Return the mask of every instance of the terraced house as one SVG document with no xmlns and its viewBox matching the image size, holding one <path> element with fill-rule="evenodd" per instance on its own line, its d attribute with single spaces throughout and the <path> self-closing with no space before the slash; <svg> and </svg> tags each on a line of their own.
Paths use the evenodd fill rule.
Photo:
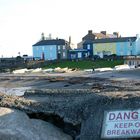
<svg viewBox="0 0 140 140">
<path fill-rule="evenodd" d="M 51 37 L 47 38 L 44 37 L 44 34 L 42 34 L 42 36 L 41 40 L 32 46 L 33 50 L 33 55 L 34 59 L 50 60 L 63 59 L 67 59 L 68 54 L 68 50 L 70 49 L 69 43 L 66 40 L 62 39 L 52 39 Z"/>
<path fill-rule="evenodd" d="M 97 55 L 101 57 L 102 59 L 105 55 L 109 55 L 116 54 L 118 56 L 125 56 L 136 55 L 140 55 L 140 40 L 138 35 L 137 35 L 133 37 L 120 37 L 117 32 L 115 32 L 111 35 L 110 33 L 110 36 L 105 33 L 107 32 L 104 32 L 104 36 L 100 35 L 102 34 L 102 32 L 96 35 L 90 31 L 83 39 L 84 39 L 83 44 L 83 49 L 87 49 L 89 54 L 91 57 L 95 55 Z M 92 38 L 90 37 L 91 38 L 86 37 L 90 35 L 89 34 L 93 36 Z"/>
</svg>

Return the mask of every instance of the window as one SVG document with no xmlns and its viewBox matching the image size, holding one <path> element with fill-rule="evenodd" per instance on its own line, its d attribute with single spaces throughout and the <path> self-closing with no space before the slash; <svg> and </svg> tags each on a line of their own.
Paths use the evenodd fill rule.
<svg viewBox="0 0 140 140">
<path fill-rule="evenodd" d="M 88 53 L 85 53 L 85 57 L 88 57 Z"/>
<path fill-rule="evenodd" d="M 71 54 L 71 59 L 75 59 L 76 58 L 76 54 Z"/>
<path fill-rule="evenodd" d="M 67 56 L 66 55 L 64 51 L 63 53 L 63 57 Z"/>
<path fill-rule="evenodd" d="M 58 46 L 58 50 L 60 50 L 60 46 Z"/>
<path fill-rule="evenodd" d="M 81 58 L 82 57 L 82 53 L 80 52 L 78 52 L 78 58 Z"/>
<path fill-rule="evenodd" d="M 88 51 L 90 48 L 90 44 L 88 44 L 87 47 Z"/>
<path fill-rule="evenodd" d="M 42 50 L 44 51 L 44 46 L 42 46 Z"/>
</svg>

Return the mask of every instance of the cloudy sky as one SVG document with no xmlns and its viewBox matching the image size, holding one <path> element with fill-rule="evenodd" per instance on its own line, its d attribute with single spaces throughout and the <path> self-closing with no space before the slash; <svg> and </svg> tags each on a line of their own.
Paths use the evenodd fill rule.
<svg viewBox="0 0 140 140">
<path fill-rule="evenodd" d="M 101 30 L 105 30 L 109 33 L 112 33 L 114 31 L 120 32 L 121 36 L 135 36 L 136 34 L 140 34 L 140 22 L 139 15 L 140 11 L 139 8 L 140 4 L 140 0 L 0 0 L 0 57 L 5 56 L 3 57 L 17 56 L 19 51 L 21 55 L 25 54 L 32 55 L 32 45 L 36 43 L 40 38 L 42 31 L 47 37 L 51 33 L 54 38 L 58 37 L 63 38 L 67 40 L 70 35 L 72 36 L 72 40 L 75 44 L 81 41 L 81 38 L 87 33 L 90 28 L 95 32 L 100 32 Z"/>
</svg>

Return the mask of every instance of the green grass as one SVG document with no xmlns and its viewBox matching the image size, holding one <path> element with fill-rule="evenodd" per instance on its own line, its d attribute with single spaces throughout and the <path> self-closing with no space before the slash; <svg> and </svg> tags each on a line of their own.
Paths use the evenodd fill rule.
<svg viewBox="0 0 140 140">
<path fill-rule="evenodd" d="M 74 61 L 65 61 L 49 64 L 48 64 L 44 67 L 43 68 L 45 69 L 50 68 L 54 68 L 58 67 L 63 68 L 67 67 L 69 68 L 73 68 L 82 69 L 80 70 L 85 69 L 92 69 L 93 67 L 96 68 L 110 67 L 112 68 L 117 65 L 121 65 L 124 64 L 124 61 L 122 60 L 106 61 L 108 60 L 95 60 L 97 61 L 89 60 L 83 60 L 81 61 L 76 61 L 78 62 Z"/>
</svg>

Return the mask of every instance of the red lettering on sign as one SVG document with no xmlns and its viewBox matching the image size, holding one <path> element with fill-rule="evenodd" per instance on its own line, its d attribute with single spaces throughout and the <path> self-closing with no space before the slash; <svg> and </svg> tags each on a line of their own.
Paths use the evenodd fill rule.
<svg viewBox="0 0 140 140">
<path fill-rule="evenodd" d="M 134 120 L 138 119 L 138 112 L 134 111 L 136 112 L 124 112 L 112 113 L 114 112 L 110 113 L 109 114 L 109 120 L 113 120 L 111 121 L 115 120 L 119 120 L 117 121 L 122 120 Z"/>
<path fill-rule="evenodd" d="M 107 135 L 111 135 L 111 131 L 109 129 L 107 132 Z"/>
<path fill-rule="evenodd" d="M 131 132 L 131 134 L 136 134 L 137 130 L 136 129 L 132 129 Z"/>
<path fill-rule="evenodd" d="M 130 119 L 130 112 L 126 113 L 125 111 L 124 114 L 124 118 L 123 116 L 124 120 Z"/>
<path fill-rule="evenodd" d="M 109 120 L 114 120 L 115 118 L 115 114 L 114 113 L 110 113 L 109 116 Z"/>
<path fill-rule="evenodd" d="M 115 123 L 114 128 L 119 128 L 118 124 Z"/>
<path fill-rule="evenodd" d="M 126 135 L 130 135 L 130 134 L 129 130 L 126 130 Z"/>
<path fill-rule="evenodd" d="M 140 123 L 138 122 L 136 122 L 135 125 L 135 127 L 140 127 Z"/>
<path fill-rule="evenodd" d="M 128 123 L 128 127 L 129 127 L 133 126 L 133 123 Z"/>
<path fill-rule="evenodd" d="M 131 115 L 132 119 L 138 119 L 138 112 L 132 112 L 132 117 Z"/>
<path fill-rule="evenodd" d="M 119 120 L 117 119 L 122 120 L 122 114 L 120 113 L 119 112 L 116 118 L 116 120 Z"/>
</svg>

